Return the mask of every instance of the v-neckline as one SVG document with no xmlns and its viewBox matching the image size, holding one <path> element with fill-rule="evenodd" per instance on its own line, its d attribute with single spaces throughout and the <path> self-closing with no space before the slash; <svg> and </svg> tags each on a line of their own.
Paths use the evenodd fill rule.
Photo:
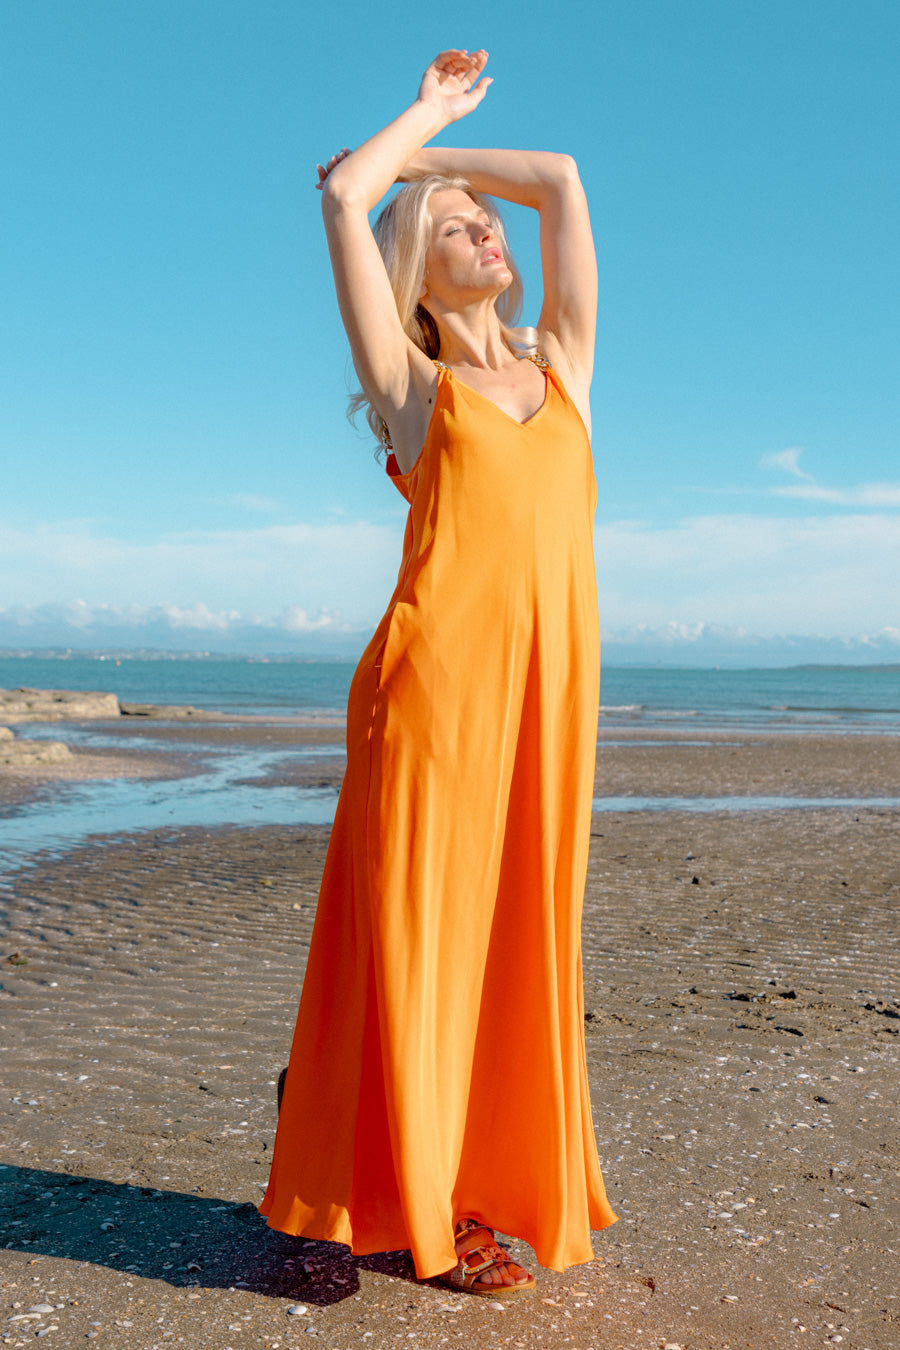
<svg viewBox="0 0 900 1350">
<path fill-rule="evenodd" d="M 502 408 L 493 400 L 473 387 L 463 380 L 448 366 L 442 363 L 440 369 L 450 376 L 464 389 L 486 403 L 514 425 L 523 428 L 530 426 L 540 415 L 546 407 L 549 399 L 550 391 L 550 379 L 549 368 L 543 369 L 544 381 L 544 396 L 542 402 L 529 417 L 522 422 Z M 526 357 L 521 359 L 530 359 Z"/>
</svg>

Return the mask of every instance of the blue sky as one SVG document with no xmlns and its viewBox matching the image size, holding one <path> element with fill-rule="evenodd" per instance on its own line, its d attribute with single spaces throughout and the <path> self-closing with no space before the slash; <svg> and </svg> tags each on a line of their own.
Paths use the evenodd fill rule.
<svg viewBox="0 0 900 1350">
<path fill-rule="evenodd" d="M 412 100 L 422 68 L 442 46 L 487 47 L 494 84 L 479 111 L 441 139 L 569 150 L 578 159 L 591 204 L 602 276 L 594 402 L 600 619 L 613 654 L 783 650 L 784 636 L 827 638 L 863 660 L 900 655 L 900 333 L 898 48 L 900 7 L 892 0 L 617 1 L 555 6 L 499 0 L 487 15 L 395 4 L 153 0 L 6 0 L 0 66 L 0 294 L 0 646 L 117 644 L 298 649 L 375 626 L 395 578 L 405 506 L 344 414 L 350 372 L 327 269 L 313 165 L 343 144 L 354 145 Z M 534 221 L 515 210 L 509 224 L 534 318 L 540 305 Z"/>
</svg>

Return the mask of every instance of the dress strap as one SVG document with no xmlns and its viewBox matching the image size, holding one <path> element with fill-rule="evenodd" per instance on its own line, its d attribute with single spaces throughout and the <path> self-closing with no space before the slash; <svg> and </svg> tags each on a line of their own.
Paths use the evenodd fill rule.
<svg viewBox="0 0 900 1350">
<path fill-rule="evenodd" d="M 530 360 L 542 370 L 545 371 L 552 368 L 550 362 L 540 353 L 536 351 L 535 352 L 527 353 L 520 359 Z M 449 371 L 450 367 L 445 363 L 437 359 L 433 359 L 433 363 L 439 370 Z"/>
<path fill-rule="evenodd" d="M 552 369 L 550 362 L 538 351 L 526 353 L 523 359 L 531 360 L 540 369 L 545 372 Z"/>
</svg>

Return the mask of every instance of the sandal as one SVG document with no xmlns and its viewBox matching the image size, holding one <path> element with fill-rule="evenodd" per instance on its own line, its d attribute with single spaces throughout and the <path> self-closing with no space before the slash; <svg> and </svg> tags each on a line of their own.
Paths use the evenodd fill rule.
<svg viewBox="0 0 900 1350">
<path fill-rule="evenodd" d="M 489 1283 L 481 1280 L 480 1276 L 489 1270 L 496 1269 L 508 1264 L 515 1264 L 507 1251 L 495 1242 L 469 1249 L 461 1254 L 456 1266 L 438 1277 L 444 1283 L 459 1291 L 481 1296 L 500 1298 L 532 1291 L 535 1287 L 535 1278 L 529 1274 L 527 1280 L 515 1284 Z M 494 1237 L 493 1230 L 473 1219 L 463 1219 L 454 1228 L 455 1242 L 473 1231 L 484 1230 Z"/>
</svg>

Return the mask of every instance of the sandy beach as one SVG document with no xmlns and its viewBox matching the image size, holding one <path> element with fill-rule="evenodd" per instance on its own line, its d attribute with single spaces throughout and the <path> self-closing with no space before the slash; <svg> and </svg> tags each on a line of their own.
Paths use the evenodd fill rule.
<svg viewBox="0 0 900 1350">
<path fill-rule="evenodd" d="M 540 1271 L 538 1295 L 503 1305 L 415 1282 L 405 1253 L 353 1259 L 344 1249 L 271 1233 L 257 1215 L 275 1126 L 275 1076 L 286 1059 L 327 841 L 327 827 L 169 828 L 90 840 L 65 853 L 44 855 L 2 882 L 7 922 L 0 951 L 2 1250 L 0 1344 L 25 1345 L 45 1333 L 51 1345 L 231 1347 L 453 1345 L 618 1350 L 679 1345 L 684 1350 L 836 1345 L 848 1350 L 899 1347 L 897 1093 L 900 810 L 863 804 L 852 807 L 729 812 L 604 812 L 595 814 L 583 929 L 587 1052 L 599 1152 L 619 1223 L 595 1239 L 596 1263 L 560 1274 Z M 888 736 L 835 736 L 631 737 L 620 732 L 599 747 L 598 796 L 898 797 L 900 742 Z M 118 749 L 74 755 L 85 771 L 173 776 L 194 772 L 214 745 L 330 743 L 341 729 L 259 724 L 178 727 L 112 724 Z M 33 765 L 1 777 L 0 806 L 20 808 L 55 789 L 65 766 Z M 270 784 L 334 784 L 343 768 L 339 757 L 281 763 Z"/>
</svg>

